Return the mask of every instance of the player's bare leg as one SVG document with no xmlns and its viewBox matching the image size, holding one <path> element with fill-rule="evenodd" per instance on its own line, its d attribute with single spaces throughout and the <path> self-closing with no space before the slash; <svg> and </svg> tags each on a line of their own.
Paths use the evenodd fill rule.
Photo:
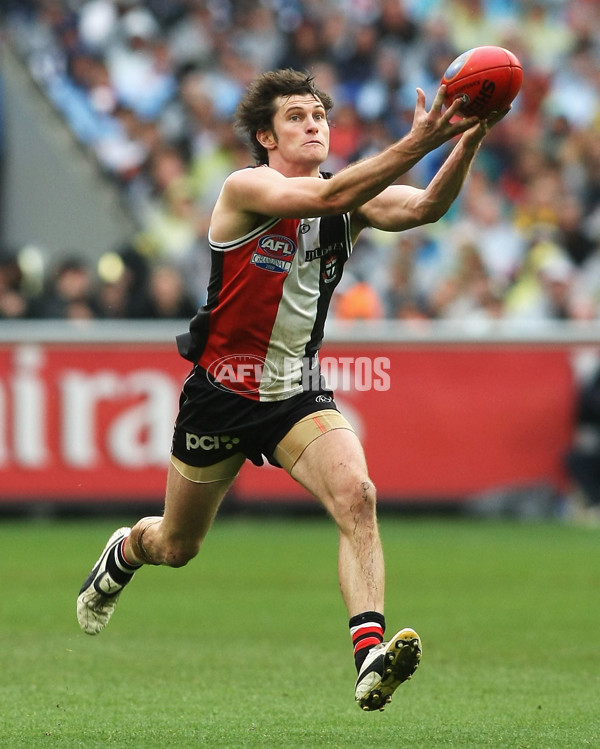
<svg viewBox="0 0 600 749">
<path fill-rule="evenodd" d="M 377 614 L 383 622 L 384 600 L 384 562 L 376 515 L 376 489 L 369 477 L 364 453 L 356 434 L 348 429 L 334 429 L 323 434 L 309 444 L 290 471 L 292 476 L 322 502 L 337 524 L 339 531 L 338 574 L 341 591 L 352 622 L 365 612 Z M 397 687 L 412 676 L 418 665 L 421 655 L 421 640 L 413 629 L 402 629 L 388 641 L 364 650 L 355 687 L 355 699 L 363 710 L 383 710 Z"/>
<path fill-rule="evenodd" d="M 88 634 L 97 634 L 105 627 L 113 613 L 120 594 L 135 572 L 142 564 L 165 565 L 176 567 L 183 566 L 198 553 L 201 544 L 211 525 L 222 499 L 235 478 L 243 460 L 242 456 L 233 460 L 224 461 L 224 478 L 199 482 L 188 479 L 171 463 L 168 471 L 164 513 L 162 517 L 144 517 L 132 528 L 121 528 L 114 532 L 81 589 L 77 601 L 77 615 L 80 626 Z"/>
<path fill-rule="evenodd" d="M 132 529 L 125 546 L 125 554 L 134 561 L 148 564 L 180 567 L 186 564 L 198 553 L 201 544 L 209 530 L 222 500 L 236 476 L 243 461 L 241 455 L 238 459 L 223 461 L 228 476 L 222 479 L 198 482 L 187 479 L 171 462 L 168 472 L 164 514 L 161 518 L 143 518 Z"/>
<path fill-rule="evenodd" d="M 320 436 L 307 446 L 291 470 L 291 475 L 323 504 L 338 526 L 339 532 L 338 573 L 341 592 L 350 617 L 365 610 L 383 611 L 384 602 L 384 562 L 376 515 L 376 489 L 369 477 L 363 450 L 355 433 L 349 429 L 335 429 Z"/>
</svg>

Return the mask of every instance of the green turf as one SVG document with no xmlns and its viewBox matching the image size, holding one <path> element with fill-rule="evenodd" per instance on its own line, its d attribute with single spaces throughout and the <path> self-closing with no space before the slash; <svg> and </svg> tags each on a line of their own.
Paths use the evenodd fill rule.
<svg viewBox="0 0 600 749">
<path fill-rule="evenodd" d="M 199 558 L 183 570 L 144 569 L 127 590 L 108 629 L 95 638 L 79 632 L 74 612 L 76 591 L 115 525 L 104 522 L 3 522 L 0 531 L 1 564 L 0 746 L 8 749 L 48 747 L 132 747 L 136 749 L 206 747 L 337 747 L 341 749 L 471 747 L 569 749 L 600 746 L 600 531 L 558 525 L 385 518 L 381 522 L 388 567 L 388 628 L 417 627 L 424 644 L 423 664 L 413 680 L 400 688 L 385 713 L 362 713 L 353 702 L 354 673 L 345 612 L 336 586 L 334 527 L 326 520 L 218 520 Z"/>
</svg>

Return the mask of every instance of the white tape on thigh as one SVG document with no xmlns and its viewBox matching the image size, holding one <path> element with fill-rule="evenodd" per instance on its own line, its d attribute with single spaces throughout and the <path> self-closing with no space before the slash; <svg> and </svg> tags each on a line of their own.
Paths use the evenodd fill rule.
<svg viewBox="0 0 600 749">
<path fill-rule="evenodd" d="M 333 409 L 328 409 L 309 414 L 294 425 L 279 443 L 274 453 L 274 457 L 285 470 L 290 472 L 296 462 L 308 445 L 323 434 L 332 430 L 342 428 L 354 431 L 352 427 L 341 413 Z"/>
<path fill-rule="evenodd" d="M 239 455 L 233 456 L 213 465 L 202 467 L 192 466 L 183 462 L 173 455 L 170 455 L 170 461 L 178 473 L 188 480 L 194 483 L 211 483 L 226 480 L 232 480 L 236 478 L 244 460 L 243 456 Z"/>
</svg>

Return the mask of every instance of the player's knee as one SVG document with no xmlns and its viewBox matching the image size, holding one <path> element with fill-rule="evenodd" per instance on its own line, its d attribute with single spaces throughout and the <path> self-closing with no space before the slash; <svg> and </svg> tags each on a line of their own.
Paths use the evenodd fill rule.
<svg viewBox="0 0 600 749">
<path fill-rule="evenodd" d="M 183 567 L 198 554 L 201 541 L 195 537 L 166 535 L 161 523 L 162 518 L 144 518 L 133 528 L 130 537 L 130 542 L 134 557 L 146 564 L 155 565 L 166 565 L 172 567 Z"/>
<path fill-rule="evenodd" d="M 339 495 L 336 502 L 336 520 L 341 527 L 347 526 L 352 530 L 361 526 L 374 523 L 376 519 L 376 490 L 372 481 L 367 477 L 358 477 L 350 481 Z"/>
<path fill-rule="evenodd" d="M 364 478 L 357 486 L 352 506 L 352 511 L 354 515 L 358 515 L 363 518 L 370 520 L 374 518 L 376 513 L 376 490 L 374 484 L 369 478 Z"/>
</svg>

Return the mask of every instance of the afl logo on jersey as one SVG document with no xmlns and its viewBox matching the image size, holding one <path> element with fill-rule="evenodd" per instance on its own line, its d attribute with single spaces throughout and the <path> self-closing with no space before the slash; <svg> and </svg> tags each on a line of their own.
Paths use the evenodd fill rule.
<svg viewBox="0 0 600 749">
<path fill-rule="evenodd" d="M 282 235 L 267 235 L 260 238 L 257 245 L 257 250 L 252 254 L 251 263 L 263 269 L 281 273 L 288 273 L 292 265 L 292 260 L 297 250 L 296 246 L 291 239 Z"/>
</svg>

